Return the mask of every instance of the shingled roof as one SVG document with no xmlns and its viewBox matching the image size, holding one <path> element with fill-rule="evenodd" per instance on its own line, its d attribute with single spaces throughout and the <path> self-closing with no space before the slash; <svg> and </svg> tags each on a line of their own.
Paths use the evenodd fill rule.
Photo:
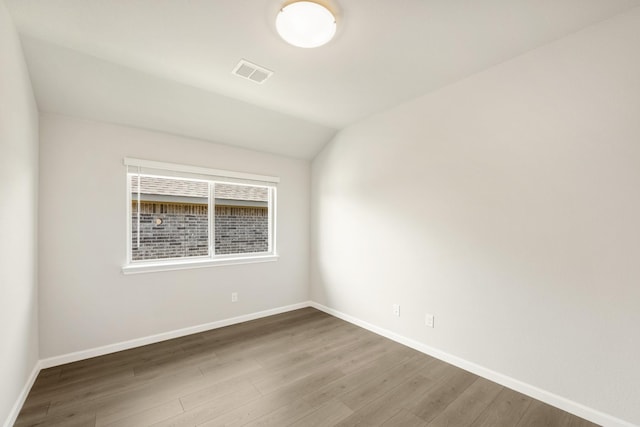
<svg viewBox="0 0 640 427">
<path fill-rule="evenodd" d="M 208 197 L 208 182 L 186 180 L 175 178 L 164 178 L 158 177 L 142 176 L 140 181 L 141 185 L 140 194 L 204 198 Z M 215 195 L 216 199 L 234 200 L 245 200 L 263 202 L 268 202 L 268 189 L 264 187 L 258 187 L 242 185 L 219 183 L 215 183 Z M 138 176 L 132 175 L 132 192 L 137 194 L 138 188 Z"/>
</svg>

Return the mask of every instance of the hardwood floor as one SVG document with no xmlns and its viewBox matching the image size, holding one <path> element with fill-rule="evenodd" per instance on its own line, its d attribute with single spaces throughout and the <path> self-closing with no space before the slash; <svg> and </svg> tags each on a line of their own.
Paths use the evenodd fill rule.
<svg viewBox="0 0 640 427">
<path fill-rule="evenodd" d="M 311 308 L 308 308 L 44 370 L 39 375 L 14 426 L 356 426 L 422 426 L 525 427 L 534 426 L 575 427 L 595 425 L 567 413 Z"/>
</svg>

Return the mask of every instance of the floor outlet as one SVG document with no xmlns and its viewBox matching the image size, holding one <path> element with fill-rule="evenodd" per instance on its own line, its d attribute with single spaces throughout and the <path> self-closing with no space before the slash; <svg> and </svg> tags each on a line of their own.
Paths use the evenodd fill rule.
<svg viewBox="0 0 640 427">
<path fill-rule="evenodd" d="M 392 308 L 394 316 L 400 317 L 400 305 L 398 304 L 393 304 Z"/>
<path fill-rule="evenodd" d="M 434 315 L 432 314 L 426 314 L 425 317 L 425 325 L 428 327 L 434 328 Z"/>
<path fill-rule="evenodd" d="M 231 302 L 237 302 L 238 300 L 238 293 L 234 292 L 231 295 Z"/>
</svg>

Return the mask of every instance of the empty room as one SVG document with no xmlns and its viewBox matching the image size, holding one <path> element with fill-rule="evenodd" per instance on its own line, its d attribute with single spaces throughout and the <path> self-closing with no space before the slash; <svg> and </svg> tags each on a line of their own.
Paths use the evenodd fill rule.
<svg viewBox="0 0 640 427">
<path fill-rule="evenodd" d="M 640 0 L 451 0 L 0 0 L 0 426 L 321 426 L 640 427 Z"/>
</svg>

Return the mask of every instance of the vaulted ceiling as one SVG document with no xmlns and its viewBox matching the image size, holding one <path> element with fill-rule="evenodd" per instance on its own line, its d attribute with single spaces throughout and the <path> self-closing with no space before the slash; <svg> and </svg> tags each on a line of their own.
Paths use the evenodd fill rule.
<svg viewBox="0 0 640 427">
<path fill-rule="evenodd" d="M 314 49 L 300 49 L 287 44 L 276 34 L 274 21 L 283 0 L 6 0 L 21 37 L 29 70 L 40 110 L 162 131 L 310 160 L 337 131 L 367 116 L 452 83 L 504 61 L 639 5 L 640 0 L 318 0 L 337 13 L 338 35 L 327 45 Z M 230 73 L 241 58 L 274 71 L 274 75 L 261 86 Z"/>
</svg>

